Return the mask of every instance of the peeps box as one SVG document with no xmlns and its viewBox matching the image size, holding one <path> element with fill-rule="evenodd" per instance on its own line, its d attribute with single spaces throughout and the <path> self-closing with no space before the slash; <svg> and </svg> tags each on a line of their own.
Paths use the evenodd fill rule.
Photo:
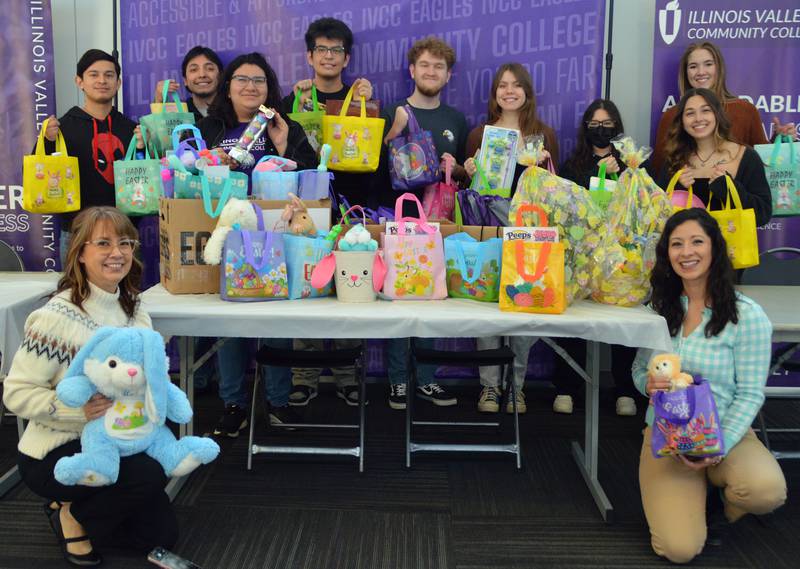
<svg viewBox="0 0 800 569">
<path fill-rule="evenodd" d="M 160 280 L 163 287 L 172 294 L 190 294 L 219 293 L 219 266 L 206 265 L 203 260 L 203 250 L 216 225 L 216 219 L 207 215 L 201 199 L 175 199 L 161 198 L 159 204 Z M 329 230 L 331 221 L 331 208 L 329 199 L 312 201 L 308 200 L 304 201 L 313 220 L 319 230 Z M 254 200 L 263 210 L 265 228 L 282 230 L 279 224 L 280 215 L 287 202 L 283 200 Z M 217 201 L 212 199 L 212 205 L 216 209 Z"/>
</svg>

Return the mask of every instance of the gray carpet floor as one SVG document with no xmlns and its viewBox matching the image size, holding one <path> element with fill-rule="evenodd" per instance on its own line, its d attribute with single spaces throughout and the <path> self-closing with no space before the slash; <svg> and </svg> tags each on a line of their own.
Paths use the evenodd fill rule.
<svg viewBox="0 0 800 569">
<path fill-rule="evenodd" d="M 572 458 L 569 441 L 583 437 L 583 411 L 578 408 L 573 416 L 556 415 L 550 410 L 553 394 L 548 388 L 528 388 L 529 413 L 521 418 L 524 458 L 522 471 L 515 470 L 512 455 L 416 454 L 411 471 L 403 468 L 403 413 L 387 408 L 385 384 L 369 385 L 366 473 L 359 475 L 352 457 L 255 457 L 254 470 L 246 471 L 246 436 L 221 441 L 223 452 L 219 460 L 194 474 L 174 503 L 181 523 L 181 537 L 175 551 L 206 569 L 418 569 L 657 568 L 671 565 L 652 553 L 639 497 L 637 471 L 643 417 L 620 418 L 613 413 L 613 397 L 605 392 L 601 408 L 600 479 L 616 511 L 614 524 L 604 524 Z M 800 500 L 794 491 L 800 481 L 800 461 L 782 461 L 789 487 L 789 500 L 781 510 L 763 520 L 749 516 L 729 528 L 723 547 L 709 547 L 692 563 L 692 567 L 790 569 L 800 567 Z M 21 484 L 0 501 L 0 569 L 66 567 L 40 506 L 41 500 Z M 323 385 L 323 392 L 303 412 L 307 421 L 349 421 L 356 413 L 335 396 L 330 385 Z M 262 417 L 257 427 L 258 442 L 314 442 L 320 445 L 349 443 L 352 433 L 268 432 Z M 475 419 L 476 388 L 458 387 L 460 405 L 454 408 L 434 408 L 426 403 L 416 405 L 420 418 Z M 196 402 L 198 432 L 210 431 L 221 409 L 216 395 L 201 395 Z M 490 442 L 505 434 L 490 429 L 460 435 L 452 431 L 431 433 L 431 440 Z M 799 402 L 768 402 L 768 421 L 798 423 Z M 16 433 L 10 422 L 0 429 L 0 470 L 13 465 Z M 106 553 L 106 567 L 151 567 L 141 557 L 113 551 Z M 776 446 L 800 446 L 800 437 L 783 436 Z"/>
</svg>

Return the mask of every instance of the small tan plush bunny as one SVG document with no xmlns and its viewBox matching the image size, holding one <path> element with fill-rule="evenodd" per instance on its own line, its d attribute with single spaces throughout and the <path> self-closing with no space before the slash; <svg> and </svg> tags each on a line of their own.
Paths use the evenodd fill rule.
<svg viewBox="0 0 800 569">
<path fill-rule="evenodd" d="M 287 222 L 289 231 L 294 234 L 313 237 L 317 235 L 317 229 L 305 205 L 302 200 L 292 193 L 287 193 L 291 201 L 285 207 L 281 217 L 282 220 Z"/>
</svg>

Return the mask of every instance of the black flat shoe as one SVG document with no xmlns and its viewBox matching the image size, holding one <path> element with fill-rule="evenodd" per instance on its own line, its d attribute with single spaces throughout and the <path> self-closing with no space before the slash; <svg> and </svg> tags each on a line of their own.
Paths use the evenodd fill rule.
<svg viewBox="0 0 800 569">
<path fill-rule="evenodd" d="M 93 549 L 90 553 L 84 554 L 74 554 L 68 551 L 66 544 L 84 541 L 89 541 L 89 537 L 85 535 L 83 536 L 71 538 L 65 538 L 61 524 L 60 517 L 60 510 L 53 510 L 47 506 L 53 512 L 49 517 L 52 528 L 59 542 L 64 558 L 69 564 L 79 567 L 86 567 L 99 566 L 103 561 L 102 557 Z"/>
</svg>

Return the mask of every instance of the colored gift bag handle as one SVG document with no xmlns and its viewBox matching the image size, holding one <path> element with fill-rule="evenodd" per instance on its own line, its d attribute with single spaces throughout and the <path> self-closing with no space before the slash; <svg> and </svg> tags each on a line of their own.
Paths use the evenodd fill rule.
<svg viewBox="0 0 800 569">
<path fill-rule="evenodd" d="M 734 208 L 732 209 L 738 209 L 742 210 L 743 206 L 739 194 L 731 177 L 726 174 L 725 177 L 726 181 L 727 193 L 726 202 L 724 208 L 720 211 L 726 211 L 731 210 L 731 197 L 733 198 Z M 711 203 L 713 199 L 713 194 L 709 188 L 709 203 L 707 207 L 707 211 L 711 211 Z"/>
<path fill-rule="evenodd" d="M 212 208 L 209 184 L 207 177 L 203 172 L 199 176 L 201 184 L 201 191 L 204 204 L 204 208 L 207 214 L 212 218 L 216 218 L 220 215 L 232 192 L 232 181 L 230 177 L 225 178 L 224 181 L 223 189 L 220 195 L 216 209 Z"/>
<path fill-rule="evenodd" d="M 167 112 L 166 107 L 168 102 L 170 79 L 165 79 L 162 89 L 162 105 L 161 112 L 162 114 Z M 175 102 L 176 107 L 176 112 L 182 112 L 181 102 L 179 97 L 177 91 L 172 93 L 174 104 Z"/>
<path fill-rule="evenodd" d="M 424 209 L 418 198 L 414 194 L 406 192 L 397 198 L 395 204 L 395 220 L 398 224 L 398 235 L 405 235 L 405 222 L 414 222 L 420 230 L 427 234 L 432 234 L 436 232 L 435 228 L 427 224 L 427 218 L 424 212 Z M 412 201 L 417 204 L 419 218 L 409 217 L 404 217 L 402 214 L 404 201 Z"/>
<path fill-rule="evenodd" d="M 347 116 L 347 112 L 354 95 L 354 84 L 349 90 L 342 105 L 339 116 L 343 118 Z M 360 118 L 365 119 L 366 117 L 366 101 L 365 97 L 361 96 L 360 99 Z"/>
<path fill-rule="evenodd" d="M 311 92 L 312 100 L 312 111 L 319 111 L 318 99 L 316 87 L 312 84 Z M 292 113 L 297 113 L 299 109 L 300 93 L 299 88 L 295 95 L 292 106 Z"/>
<path fill-rule="evenodd" d="M 404 108 L 407 114 L 408 118 L 408 122 L 407 127 L 410 134 L 415 134 L 421 132 L 420 126 L 412 110 L 411 109 L 410 105 L 404 105 Z"/>
<path fill-rule="evenodd" d="M 277 155 L 265 155 L 257 161 L 255 166 L 261 163 L 272 159 L 282 167 L 290 162 L 290 160 L 284 157 Z M 295 170 L 278 170 L 281 172 L 292 172 Z"/>
<path fill-rule="evenodd" d="M 605 191 L 606 174 L 607 166 L 605 163 L 601 163 L 598 170 L 598 176 L 599 182 L 598 187 L 598 191 Z M 618 181 L 618 177 L 616 173 L 612 173 L 611 176 L 614 181 Z"/>
<path fill-rule="evenodd" d="M 183 123 L 175 126 L 172 132 L 172 148 L 177 149 L 180 143 L 180 140 L 178 134 L 183 131 L 188 130 L 192 131 L 194 139 L 198 145 L 198 150 L 202 150 L 206 149 L 206 145 L 198 128 L 195 125 Z"/>
<path fill-rule="evenodd" d="M 778 135 L 775 140 L 771 156 L 767 165 L 773 168 L 777 165 L 777 160 L 779 156 L 782 143 L 784 141 L 788 142 L 789 146 L 789 157 L 790 159 L 789 164 L 793 169 L 795 165 L 795 159 L 794 142 L 791 136 L 787 135 Z"/>
<path fill-rule="evenodd" d="M 255 270 L 260 271 L 266 266 L 271 259 L 271 255 L 267 254 L 271 249 L 274 232 L 265 231 L 265 241 L 260 262 L 255 261 L 252 242 L 251 231 L 249 230 L 241 229 L 242 239 L 246 262 L 252 266 Z"/>
<path fill-rule="evenodd" d="M 456 260 L 463 280 L 469 284 L 472 284 L 480 276 L 480 272 L 479 268 L 483 266 L 486 254 L 485 249 L 479 246 L 482 242 L 476 241 L 477 248 L 475 268 L 471 277 L 469 276 L 466 264 L 466 259 L 462 241 L 457 240 L 453 240 L 452 243 L 455 244 L 456 254 Z"/>
<path fill-rule="evenodd" d="M 552 247 L 552 243 L 548 242 L 543 243 L 535 271 L 533 275 L 529 274 L 525 271 L 524 248 L 525 240 L 517 240 L 515 244 L 515 254 L 517 265 L 517 273 L 527 282 L 533 283 L 539 280 L 545 271 Z M 528 212 L 537 213 L 539 218 L 539 226 L 544 227 L 548 227 L 546 214 L 540 206 L 531 204 L 523 204 L 518 207 L 516 215 L 516 222 L 517 226 L 524 226 L 523 213 Z"/>
<path fill-rule="evenodd" d="M 667 196 L 670 201 L 674 206 L 673 197 L 674 191 L 680 177 L 685 170 L 681 169 L 676 172 L 671 179 L 668 185 L 666 192 Z M 694 198 L 693 189 L 693 185 L 688 188 L 688 195 L 685 206 L 686 209 L 693 207 L 692 205 Z"/>
<path fill-rule="evenodd" d="M 35 154 L 38 156 L 45 156 L 45 142 L 44 144 L 45 133 L 49 120 L 47 118 L 42 125 L 37 142 Z M 68 155 L 66 143 L 60 128 L 59 127 L 55 144 L 55 152 L 57 152 L 64 156 Z"/>
<path fill-rule="evenodd" d="M 124 160 L 129 161 L 135 160 L 137 138 L 135 133 L 129 144 Z M 144 149 L 145 159 L 151 159 L 147 143 L 147 132 L 144 125 L 139 125 L 143 141 L 144 141 Z M 154 148 L 153 158 L 158 159 L 157 153 Z"/>
</svg>

